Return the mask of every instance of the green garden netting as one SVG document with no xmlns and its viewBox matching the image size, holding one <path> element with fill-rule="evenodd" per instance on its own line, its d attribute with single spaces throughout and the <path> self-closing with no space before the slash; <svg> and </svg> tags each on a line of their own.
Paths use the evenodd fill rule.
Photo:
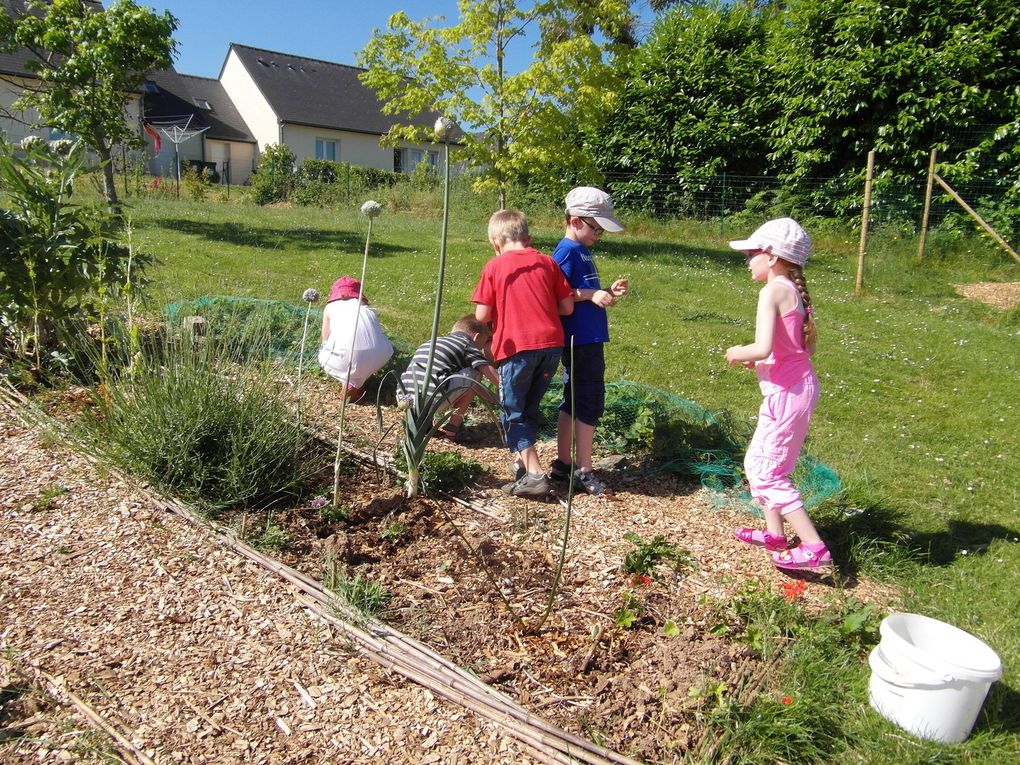
<svg viewBox="0 0 1020 765">
<path fill-rule="evenodd" d="M 723 410 L 709 410 L 693 401 L 639 382 L 621 381 L 606 384 L 606 409 L 596 434 L 596 447 L 599 452 L 632 456 L 643 470 L 664 470 L 699 481 L 710 492 L 716 507 L 738 502 L 760 517 L 761 511 L 743 487 L 742 457 L 754 427 L 750 421 Z M 175 303 L 163 309 L 169 323 L 174 326 L 188 316 L 204 316 L 208 333 L 261 338 L 278 360 L 293 363 L 297 361 L 306 309 L 282 302 L 227 296 L 204 296 L 194 300 Z M 793 477 L 809 509 L 841 491 L 840 479 L 833 469 L 810 455 L 802 455 Z M 540 403 L 545 423 L 539 435 L 544 439 L 556 438 L 557 411 L 562 398 L 562 383 L 555 382 Z M 305 358 L 313 362 L 318 350 L 322 310 L 313 308 L 309 314 Z M 388 370 L 402 373 L 416 346 L 392 338 L 396 353 L 380 376 Z M 391 375 L 385 384 L 395 387 L 396 377 Z"/>
</svg>

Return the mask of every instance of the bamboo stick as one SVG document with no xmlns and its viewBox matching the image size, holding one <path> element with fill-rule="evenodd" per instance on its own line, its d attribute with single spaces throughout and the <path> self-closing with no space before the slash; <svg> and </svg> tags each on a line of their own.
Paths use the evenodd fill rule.
<svg viewBox="0 0 1020 765">
<path fill-rule="evenodd" d="M 960 204 L 969 215 L 1004 249 L 1020 264 L 1020 255 L 1015 251 L 1009 245 L 979 214 L 970 207 L 968 203 L 937 174 L 934 175 L 935 181 Z"/>
<path fill-rule="evenodd" d="M 54 677 L 38 667 L 32 667 L 33 672 L 46 683 L 51 694 L 57 698 L 65 697 L 74 708 L 85 717 L 89 724 L 98 729 L 107 736 L 123 758 L 131 765 L 156 765 L 155 761 L 149 757 L 116 729 L 112 724 L 108 722 L 90 705 L 65 686 L 60 684 Z"/>
<path fill-rule="evenodd" d="M 875 160 L 875 151 L 871 150 L 868 155 L 863 208 L 857 270 L 854 294 L 858 296 L 863 295 L 863 279 L 864 263 L 867 246 L 867 241 L 872 193 L 872 188 Z"/>
</svg>

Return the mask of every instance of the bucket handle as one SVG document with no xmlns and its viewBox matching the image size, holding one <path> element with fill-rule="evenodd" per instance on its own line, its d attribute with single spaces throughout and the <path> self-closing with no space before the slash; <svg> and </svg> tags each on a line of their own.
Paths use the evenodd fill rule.
<svg viewBox="0 0 1020 765">
<path fill-rule="evenodd" d="M 903 687 L 939 687 L 957 680 L 951 674 L 915 676 L 901 675 L 892 668 L 879 654 L 878 646 L 869 653 L 869 665 L 873 672 L 881 679 L 889 683 Z"/>
</svg>

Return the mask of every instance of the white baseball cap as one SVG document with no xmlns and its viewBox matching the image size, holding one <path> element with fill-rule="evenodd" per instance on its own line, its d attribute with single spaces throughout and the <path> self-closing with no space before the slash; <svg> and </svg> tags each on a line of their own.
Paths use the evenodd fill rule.
<svg viewBox="0 0 1020 765">
<path fill-rule="evenodd" d="M 736 250 L 746 251 L 751 250 L 762 250 L 794 264 L 802 266 L 806 263 L 812 252 L 812 244 L 809 236 L 803 228 L 792 218 L 787 217 L 768 221 L 757 229 L 748 239 L 730 241 L 729 245 Z"/>
<path fill-rule="evenodd" d="M 624 227 L 614 215 L 614 208 L 610 195 L 595 187 L 576 187 L 567 194 L 565 202 L 567 214 L 578 217 L 591 217 L 606 231 L 614 233 L 623 231 Z"/>
</svg>

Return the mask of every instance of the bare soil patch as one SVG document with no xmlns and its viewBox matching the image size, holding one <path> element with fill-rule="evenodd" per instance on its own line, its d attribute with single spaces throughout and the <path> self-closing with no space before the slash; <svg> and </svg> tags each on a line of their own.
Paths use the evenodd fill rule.
<svg viewBox="0 0 1020 765">
<path fill-rule="evenodd" d="M 318 577 L 327 552 L 344 562 L 350 572 L 381 582 L 393 596 L 384 618 L 564 728 L 649 762 L 673 762 L 702 743 L 705 696 L 691 691 L 722 683 L 729 696 L 740 696 L 762 667 L 756 655 L 740 639 L 741 630 L 725 605 L 752 578 L 779 593 L 789 578 L 774 568 L 765 555 L 732 539 L 731 528 L 755 522 L 742 507 L 725 507 L 697 485 L 666 473 L 645 471 L 626 460 L 611 460 L 601 473 L 614 494 L 609 497 L 575 496 L 562 585 L 549 618 L 539 633 L 529 635 L 509 613 L 492 581 L 528 625 L 536 624 L 545 609 L 558 560 L 565 514 L 565 487 L 544 502 L 507 497 L 499 487 L 509 479 L 509 456 L 489 413 L 474 409 L 465 430 L 465 443 L 432 440 L 431 449 L 452 451 L 484 465 L 488 471 L 471 493 L 472 509 L 440 498 L 405 500 L 394 477 L 349 461 L 341 493 L 351 513 L 345 524 L 327 524 L 312 507 L 294 507 L 276 516 L 292 539 L 280 556 L 292 566 Z M 690 554 L 692 566 L 679 572 L 658 565 L 652 577 L 636 577 L 624 571 L 623 560 L 636 547 L 623 536 L 629 531 L 648 541 L 659 536 Z M 360 450 L 386 456 L 394 453 L 394 436 L 379 441 L 375 405 L 347 405 L 345 438 Z M 312 380 L 306 396 L 316 402 L 313 417 L 323 436 L 335 439 L 340 400 L 328 381 Z M 835 596 L 830 581 L 809 581 L 804 594 L 809 607 L 821 608 Z M 858 599 L 872 600 L 878 592 L 860 581 L 851 590 Z M 556 455 L 554 443 L 538 445 L 544 465 Z M 393 423 L 397 412 L 383 409 L 384 428 Z"/>
<path fill-rule="evenodd" d="M 979 301 L 1003 310 L 1009 310 L 1020 304 L 1020 282 L 980 282 L 982 283 L 963 284 L 955 285 L 955 290 L 966 298 Z"/>
</svg>

